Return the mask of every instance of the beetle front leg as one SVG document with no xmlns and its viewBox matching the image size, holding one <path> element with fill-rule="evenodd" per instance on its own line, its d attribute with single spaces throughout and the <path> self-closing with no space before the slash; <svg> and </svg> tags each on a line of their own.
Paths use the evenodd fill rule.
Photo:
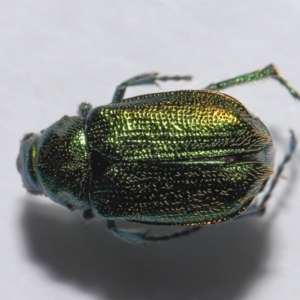
<svg viewBox="0 0 300 300">
<path fill-rule="evenodd" d="M 146 73 L 131 78 L 125 81 L 118 86 L 117 87 L 114 94 L 112 101 L 112 103 L 119 102 L 123 100 L 125 92 L 127 87 L 131 86 L 135 86 L 149 84 L 157 84 L 157 81 L 167 81 L 171 80 L 175 81 L 184 80 L 190 81 L 192 78 L 192 76 L 160 76 L 159 73 Z"/>
<path fill-rule="evenodd" d="M 299 99 L 300 99 L 300 96 L 298 92 L 292 87 L 288 84 L 288 83 L 273 64 L 271 64 L 266 67 L 262 69 L 226 80 L 208 85 L 205 89 L 210 90 L 220 90 L 225 89 L 229 87 L 245 83 L 251 82 L 256 80 L 260 80 L 266 78 L 272 78 L 276 80 L 282 84 L 289 92 L 294 98 Z"/>
<path fill-rule="evenodd" d="M 177 232 L 169 234 L 159 235 L 155 235 L 151 236 L 147 235 L 148 231 L 143 232 L 135 230 L 121 230 L 117 228 L 115 221 L 111 220 L 107 220 L 107 227 L 110 232 L 115 236 L 120 239 L 128 243 L 133 244 L 146 244 L 150 242 L 166 241 L 171 239 L 180 237 L 186 235 L 188 235 L 199 230 L 199 229 L 203 227 L 193 227 L 186 230 L 177 231 Z"/>
<path fill-rule="evenodd" d="M 266 204 L 270 197 L 274 189 L 277 184 L 280 177 L 284 169 L 284 166 L 289 162 L 293 155 L 295 151 L 297 143 L 297 141 L 295 137 L 294 133 L 291 129 L 291 138 L 288 152 L 279 166 L 270 184 L 269 189 L 263 197 L 260 203 L 255 203 L 250 206 L 245 212 L 236 218 L 234 219 L 238 219 L 250 216 L 257 215 L 261 215 L 265 212 L 266 206 Z"/>
</svg>

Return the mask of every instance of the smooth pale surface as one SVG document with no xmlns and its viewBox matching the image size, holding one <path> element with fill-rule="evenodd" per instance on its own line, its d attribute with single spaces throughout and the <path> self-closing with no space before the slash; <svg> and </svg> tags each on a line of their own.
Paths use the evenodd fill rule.
<svg viewBox="0 0 300 300">
<path fill-rule="evenodd" d="M 220 299 L 291 300 L 300 298 L 300 204 L 299 149 L 274 194 L 267 216 L 207 228 L 193 236 L 156 245 L 136 247 L 121 242 L 105 231 L 103 222 L 94 222 L 86 226 L 77 213 L 71 213 L 44 197 L 35 197 L 25 193 L 15 166 L 20 140 L 23 134 L 44 129 L 64 115 L 74 115 L 80 102 L 87 101 L 96 106 L 110 102 L 115 86 L 126 79 L 139 73 L 157 71 L 169 75 L 193 75 L 195 80 L 191 82 L 160 83 L 160 87 L 129 88 L 127 96 L 145 93 L 181 89 L 198 89 L 211 83 L 261 68 L 272 62 L 276 64 L 293 86 L 300 90 L 300 41 L 299 28 L 300 2 L 296 0 L 286 1 L 233 1 L 111 1 L 17 1 L 0 1 L 0 41 L 1 157 L 0 278 L 0 299 L 44 300 L 61 299 L 83 300 L 98 299 Z M 290 127 L 300 139 L 300 105 L 277 83 L 271 80 L 261 82 L 226 90 L 262 119 L 272 132 L 277 146 L 276 161 L 280 160 L 288 145 Z"/>
</svg>

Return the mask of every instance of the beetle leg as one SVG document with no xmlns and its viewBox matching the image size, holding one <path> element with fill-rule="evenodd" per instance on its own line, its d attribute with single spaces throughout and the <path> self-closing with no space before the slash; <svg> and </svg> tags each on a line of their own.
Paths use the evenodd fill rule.
<svg viewBox="0 0 300 300">
<path fill-rule="evenodd" d="M 192 76 L 160 76 L 159 73 L 146 73 L 131 78 L 125 81 L 118 86 L 117 87 L 114 94 L 112 101 L 112 103 L 119 102 L 123 100 L 125 92 L 127 87 L 132 86 L 142 85 L 149 84 L 157 84 L 157 81 L 167 81 L 171 80 L 175 81 L 182 80 L 186 80 L 188 81 L 192 79 Z"/>
<path fill-rule="evenodd" d="M 238 76 L 233 78 L 208 85 L 205 89 L 210 90 L 220 90 L 225 89 L 229 87 L 245 83 L 251 82 L 256 80 L 260 80 L 266 78 L 272 78 L 276 80 L 282 84 L 289 92 L 294 98 L 299 99 L 300 99 L 300 94 L 293 88 L 292 88 L 284 78 L 273 64 L 271 64 L 266 67 L 260 70 L 255 71 L 253 72 Z"/>
<path fill-rule="evenodd" d="M 94 216 L 92 210 L 93 209 L 87 209 L 83 211 L 82 214 L 82 218 L 87 221 L 89 221 L 94 218 Z"/>
<path fill-rule="evenodd" d="M 128 243 L 135 244 L 142 243 L 144 239 L 144 235 L 147 233 L 143 233 L 135 230 L 122 230 L 118 229 L 114 220 L 107 220 L 107 228 L 113 235 L 122 240 Z"/>
<path fill-rule="evenodd" d="M 203 227 L 193 227 L 186 230 L 178 231 L 174 233 L 161 235 L 157 235 L 149 236 L 148 237 L 147 232 L 148 231 L 142 232 L 135 230 L 121 230 L 117 228 L 115 221 L 111 220 L 107 220 L 107 227 L 110 232 L 115 236 L 120 239 L 131 244 L 146 244 L 150 242 L 165 241 L 175 238 L 190 234 L 197 231 Z"/>
<path fill-rule="evenodd" d="M 92 109 L 92 105 L 88 103 L 83 102 L 83 103 L 80 104 L 78 110 L 78 115 L 84 118 L 88 115 L 89 111 Z"/>
<path fill-rule="evenodd" d="M 199 226 L 197 227 L 192 227 L 188 229 L 184 230 L 177 231 L 173 233 L 161 235 L 146 236 L 144 237 L 144 241 L 145 243 L 154 242 L 165 241 L 176 238 L 188 235 L 201 229 L 204 226 Z"/>
<path fill-rule="evenodd" d="M 295 137 L 294 133 L 291 129 L 291 138 L 288 152 L 279 166 L 270 184 L 269 189 L 263 197 L 261 201 L 259 203 L 255 203 L 248 208 L 245 212 L 236 218 L 234 219 L 237 219 L 249 216 L 258 215 L 262 215 L 264 212 L 266 208 L 266 204 L 270 197 L 274 189 L 277 184 L 280 177 L 284 169 L 284 166 L 289 162 L 293 155 L 294 154 L 297 143 L 297 141 Z"/>
</svg>

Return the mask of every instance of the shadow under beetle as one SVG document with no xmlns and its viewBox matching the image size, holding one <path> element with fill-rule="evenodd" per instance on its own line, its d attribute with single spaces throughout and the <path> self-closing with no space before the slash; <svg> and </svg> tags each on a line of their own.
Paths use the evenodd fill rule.
<svg viewBox="0 0 300 300">
<path fill-rule="evenodd" d="M 270 77 L 280 82 L 295 98 L 300 99 L 299 94 L 290 86 L 272 64 L 266 68 L 207 86 L 204 90 L 191 90 L 167 92 L 150 94 L 124 99 L 126 88 L 133 85 L 154 84 L 158 81 L 179 80 L 190 80 L 191 76 L 160 76 L 156 73 L 143 74 L 132 78 L 124 82 L 117 87 L 111 104 L 94 108 L 89 103 L 82 103 L 79 108 L 79 116 L 70 117 L 65 116 L 39 134 L 30 133 L 24 136 L 17 161 L 17 168 L 21 174 L 24 186 L 31 194 L 43 194 L 71 210 L 80 209 L 85 219 L 100 217 L 107 219 L 107 228 L 116 236 L 128 242 L 139 243 L 150 241 L 166 240 L 191 233 L 206 225 L 217 223 L 250 215 L 259 215 L 263 213 L 267 202 L 277 182 L 285 164 L 289 161 L 296 147 L 296 140 L 292 131 L 289 150 L 275 173 L 268 191 L 260 201 L 254 199 L 263 189 L 274 171 L 274 145 L 269 131 L 259 119 L 251 114 L 238 100 L 217 91 L 236 85 Z M 146 233 L 117 229 L 115 220 L 124 220 L 149 224 L 168 225 L 194 226 L 187 230 L 159 236 L 151 236 Z"/>
</svg>

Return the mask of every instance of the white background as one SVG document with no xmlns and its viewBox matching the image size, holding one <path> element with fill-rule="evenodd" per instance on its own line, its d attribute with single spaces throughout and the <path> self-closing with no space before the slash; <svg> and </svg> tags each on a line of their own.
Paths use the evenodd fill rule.
<svg viewBox="0 0 300 300">
<path fill-rule="evenodd" d="M 109 103 L 116 85 L 128 78 L 143 72 L 156 71 L 170 75 L 194 75 L 193 82 L 163 83 L 158 87 L 129 88 L 127 96 L 144 93 L 180 89 L 199 89 L 212 82 L 225 79 L 264 67 L 271 62 L 275 63 L 294 87 L 300 89 L 300 0 L 262 0 L 150 1 L 103 1 L 2 1 L 0 3 L 0 120 L 1 124 L 0 173 L 1 204 L 0 235 L 0 299 L 44 300 L 137 299 L 145 300 L 160 299 L 184 300 L 209 299 L 233 300 L 237 299 L 262 300 L 300 299 L 300 170 L 300 149 L 287 169 L 271 201 L 267 216 L 207 228 L 192 236 L 160 244 L 136 247 L 121 242 L 106 232 L 103 220 L 85 225 L 78 213 L 72 213 L 41 196 L 32 196 L 25 192 L 15 165 L 20 140 L 25 133 L 39 131 L 65 115 L 75 115 L 80 102 L 87 101 L 96 106 Z M 272 132 L 277 148 L 276 163 L 288 148 L 289 128 L 293 128 L 300 140 L 300 106 L 281 85 L 272 79 L 226 90 L 227 93 L 237 98 L 262 119 Z"/>
</svg>

